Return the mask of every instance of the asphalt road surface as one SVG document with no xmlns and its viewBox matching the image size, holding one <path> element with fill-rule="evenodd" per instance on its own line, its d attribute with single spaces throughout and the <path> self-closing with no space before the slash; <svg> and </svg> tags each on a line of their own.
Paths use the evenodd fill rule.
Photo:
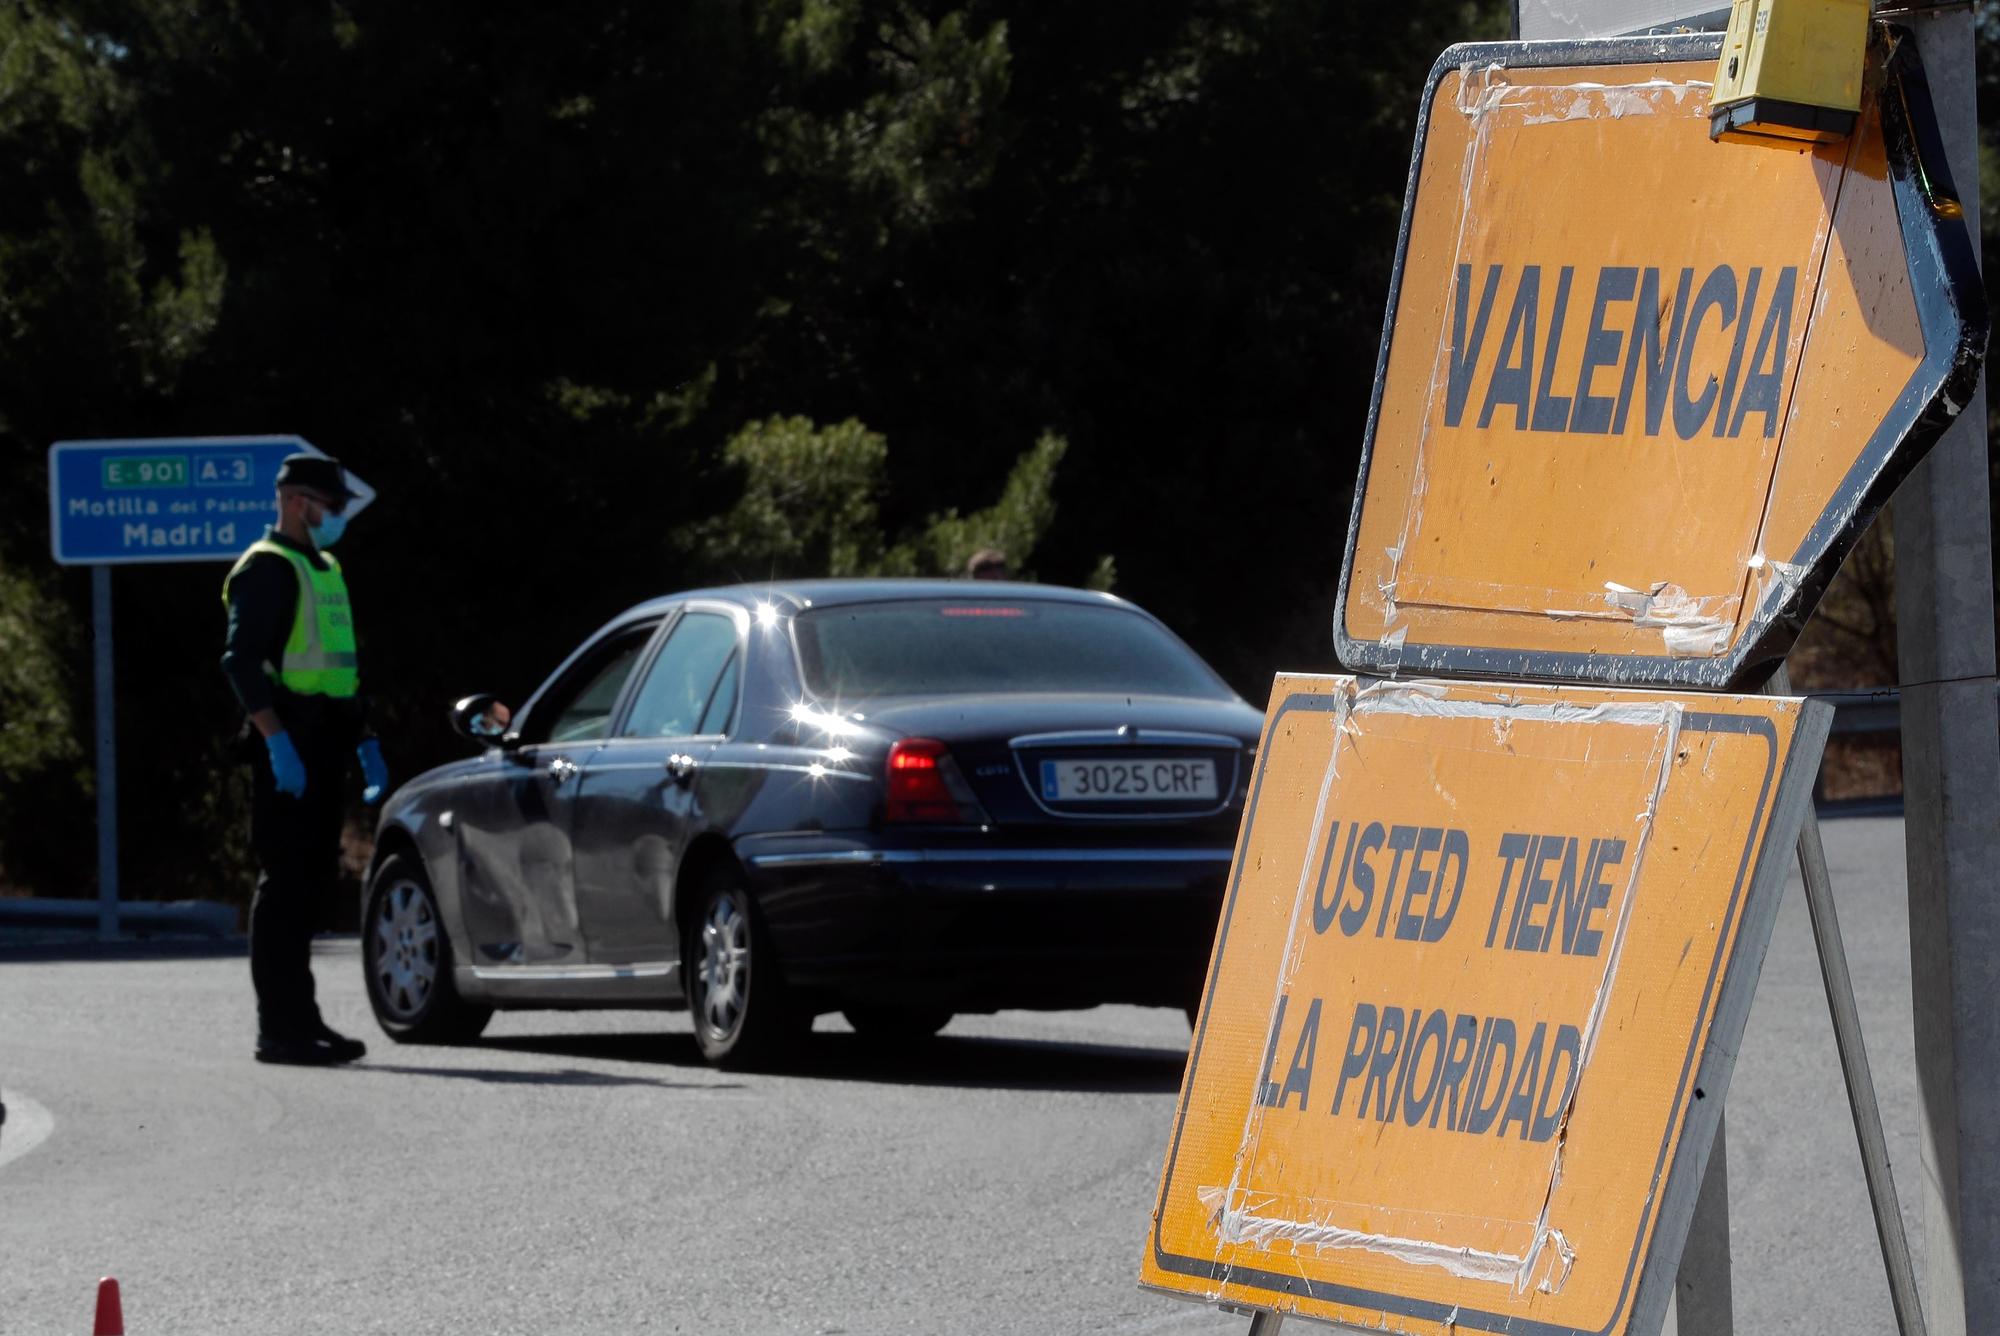
<svg viewBox="0 0 2000 1336">
<path fill-rule="evenodd" d="M 249 977 L 241 955 L 119 960 L 68 959 L 48 950 L 0 965 L 0 1081 L 11 1116 L 0 1142 L 0 1334 L 88 1332 L 97 1277 L 119 1277 L 129 1332 L 154 1333 L 1243 1333 L 1249 1319 L 1139 1291 L 1134 1281 L 1189 1036 L 1179 1013 L 1136 1008 L 959 1018 L 931 1048 L 871 1058 L 835 1018 L 822 1018 L 801 1070 L 781 1076 L 716 1073 L 699 1062 L 684 1013 L 502 1013 L 478 1048 L 399 1048 L 376 1033 L 362 994 L 354 942 L 323 942 L 316 962 L 329 1018 L 371 1042 L 369 1058 L 345 1071 L 255 1065 Z M 1728 1103 L 1737 1330 L 1895 1330 L 1801 893 L 1794 883 L 1777 928 Z M 1900 821 L 1862 818 L 1827 825 L 1826 840 L 1909 1228 L 1915 1236 L 1916 1120 Z"/>
</svg>

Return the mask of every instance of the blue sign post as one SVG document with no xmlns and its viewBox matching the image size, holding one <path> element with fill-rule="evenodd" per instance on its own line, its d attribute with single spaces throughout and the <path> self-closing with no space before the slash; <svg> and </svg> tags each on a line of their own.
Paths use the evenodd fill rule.
<svg viewBox="0 0 2000 1336">
<path fill-rule="evenodd" d="M 53 557 L 59 564 L 92 566 L 99 859 L 99 933 L 107 940 L 117 934 L 118 886 L 115 714 L 112 644 L 111 566 L 118 564 L 235 560 L 276 518 L 274 483 L 283 458 L 295 453 L 323 454 L 295 434 L 273 436 L 63 441 L 49 449 L 50 534 Z M 348 483 L 356 495 L 344 512 L 350 517 L 373 500 L 374 490 L 349 474 Z"/>
<path fill-rule="evenodd" d="M 200 561 L 234 561 L 275 517 L 274 484 L 281 461 L 291 453 L 322 453 L 298 436 L 63 441 L 49 447 L 49 475 L 52 550 L 57 563 L 97 565 Z M 373 490 L 349 476 L 356 496 L 345 513 L 351 517 L 373 499 Z"/>
</svg>

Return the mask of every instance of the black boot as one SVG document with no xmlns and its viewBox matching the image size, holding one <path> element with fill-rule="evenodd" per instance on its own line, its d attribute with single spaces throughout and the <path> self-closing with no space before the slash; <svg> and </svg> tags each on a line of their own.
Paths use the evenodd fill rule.
<svg viewBox="0 0 2000 1336">
<path fill-rule="evenodd" d="M 330 1066 L 346 1060 L 336 1055 L 333 1046 L 313 1038 L 293 1037 L 279 1037 L 260 1035 L 255 1048 L 255 1059 L 260 1062 L 285 1065 Z"/>
<path fill-rule="evenodd" d="M 313 1038 L 332 1052 L 334 1062 L 341 1063 L 351 1062 L 366 1055 L 366 1045 L 361 1041 L 341 1034 L 325 1024 L 323 1020 L 316 1023 L 311 1033 Z"/>
</svg>

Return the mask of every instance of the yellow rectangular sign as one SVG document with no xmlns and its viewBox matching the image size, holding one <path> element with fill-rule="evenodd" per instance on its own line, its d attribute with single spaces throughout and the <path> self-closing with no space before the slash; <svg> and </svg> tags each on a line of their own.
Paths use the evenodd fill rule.
<svg viewBox="0 0 2000 1336">
<path fill-rule="evenodd" d="M 1985 341 L 1986 312 L 1962 219 L 1924 139 L 1937 137 L 1913 42 L 1875 48 L 1857 131 L 1842 142 L 1791 147 L 1710 141 L 1708 126 L 1718 38 L 1711 34 L 1601 42 L 1473 45 L 1445 53 L 1427 91 L 1335 627 L 1341 663 L 1364 671 L 1727 687 L 1783 656 L 1826 581 L 1900 479 L 1968 401 Z"/>
<path fill-rule="evenodd" d="M 1141 1282 L 1185 1295 L 1404 1331 L 1506 1331 L 1514 1336 L 1657 1329 L 1831 711 L 1798 699 L 1667 694 L 1613 689 L 1280 676 L 1274 691 L 1144 1260 Z"/>
</svg>

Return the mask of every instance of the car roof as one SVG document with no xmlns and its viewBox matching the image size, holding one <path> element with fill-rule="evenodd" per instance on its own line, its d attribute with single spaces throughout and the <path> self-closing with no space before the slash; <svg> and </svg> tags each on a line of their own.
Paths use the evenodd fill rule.
<svg viewBox="0 0 2000 1336">
<path fill-rule="evenodd" d="M 691 599 L 707 599 L 729 602 L 748 608 L 767 603 L 791 613 L 813 608 L 927 598 L 1030 599 L 1042 601 L 1114 606 L 1139 612 L 1136 605 L 1109 593 L 1039 583 L 959 579 L 855 579 L 811 579 L 750 583 L 694 589 L 655 598 L 628 610 L 628 615 L 645 615 Z"/>
</svg>

